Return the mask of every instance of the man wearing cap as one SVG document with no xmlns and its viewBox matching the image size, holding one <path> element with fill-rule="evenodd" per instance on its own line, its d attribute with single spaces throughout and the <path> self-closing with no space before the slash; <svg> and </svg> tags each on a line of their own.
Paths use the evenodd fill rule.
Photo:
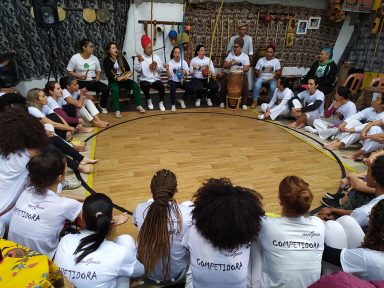
<svg viewBox="0 0 384 288">
<path fill-rule="evenodd" d="M 236 38 L 241 37 L 242 37 L 244 41 L 244 45 L 242 51 L 244 53 L 251 57 L 252 55 L 253 57 L 253 47 L 252 40 L 251 36 L 247 35 L 248 28 L 248 24 L 240 21 L 237 25 L 238 31 L 238 35 L 234 36 L 232 36 L 228 44 L 227 49 L 227 53 L 231 52 L 234 53 L 234 42 Z"/>
<path fill-rule="evenodd" d="M 320 52 L 319 57 L 319 61 L 314 62 L 309 71 L 302 82 L 303 83 L 307 83 L 309 77 L 317 76 L 318 80 L 318 89 L 324 93 L 325 95 L 330 93 L 333 90 L 336 79 L 337 73 L 337 66 L 332 58 L 333 54 L 333 51 L 331 47 L 324 47 Z"/>
<path fill-rule="evenodd" d="M 164 102 L 164 96 L 165 92 L 164 85 L 160 80 L 160 74 L 163 70 L 163 65 L 161 60 L 159 56 L 153 53 L 151 39 L 147 35 L 143 35 L 141 39 L 141 43 L 144 50 L 144 55 L 137 55 L 139 61 L 135 63 L 135 69 L 139 74 L 139 78 L 140 86 L 145 96 L 147 101 L 148 109 L 153 110 L 153 104 L 149 93 L 149 89 L 152 88 L 156 89 L 159 93 L 159 108 L 161 111 L 165 111 Z"/>
</svg>

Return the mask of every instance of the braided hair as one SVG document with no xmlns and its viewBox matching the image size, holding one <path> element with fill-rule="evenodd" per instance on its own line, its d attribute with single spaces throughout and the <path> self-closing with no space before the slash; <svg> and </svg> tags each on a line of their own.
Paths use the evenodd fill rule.
<svg viewBox="0 0 384 288">
<path fill-rule="evenodd" d="M 147 274 L 153 271 L 156 265 L 161 261 L 164 280 L 170 280 L 170 249 L 174 234 L 179 234 L 182 229 L 182 216 L 176 201 L 172 198 L 177 190 L 177 184 L 176 175 L 169 170 L 163 169 L 156 172 L 152 179 L 150 187 L 154 202 L 150 205 L 142 226 L 138 236 L 138 258 L 145 268 Z M 172 215 L 176 216 L 177 221 L 176 228 L 172 219 Z"/>
</svg>

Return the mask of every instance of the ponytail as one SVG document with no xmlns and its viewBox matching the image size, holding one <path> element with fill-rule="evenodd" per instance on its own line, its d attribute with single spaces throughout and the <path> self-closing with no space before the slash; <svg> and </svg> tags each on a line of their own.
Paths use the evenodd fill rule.
<svg viewBox="0 0 384 288">
<path fill-rule="evenodd" d="M 101 193 L 97 193 L 91 195 L 85 199 L 83 207 L 83 218 L 85 222 L 86 229 L 96 232 L 81 239 L 78 246 L 73 254 L 74 255 L 81 253 L 76 259 L 76 263 L 78 263 L 87 256 L 97 250 L 105 239 L 109 233 L 112 217 L 112 213 L 113 205 L 111 199 L 107 196 Z"/>
</svg>

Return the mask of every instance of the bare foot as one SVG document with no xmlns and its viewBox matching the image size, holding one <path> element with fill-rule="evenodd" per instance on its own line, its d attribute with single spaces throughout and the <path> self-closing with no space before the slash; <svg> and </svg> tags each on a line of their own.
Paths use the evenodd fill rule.
<svg viewBox="0 0 384 288">
<path fill-rule="evenodd" d="M 84 165 L 89 164 L 94 164 L 98 162 L 98 159 L 95 159 L 83 158 L 83 160 L 79 163 Z"/>
<path fill-rule="evenodd" d="M 89 174 L 94 170 L 91 168 L 92 167 L 86 164 L 85 165 L 80 163 L 78 167 L 78 171 L 82 173 Z"/>
<path fill-rule="evenodd" d="M 290 124 L 287 126 L 290 128 L 297 128 L 296 123 L 297 122 L 294 122 Z"/>
<path fill-rule="evenodd" d="M 122 224 L 128 221 L 128 213 L 124 212 L 126 213 L 123 213 L 118 215 L 114 215 L 112 218 L 112 226 L 114 227 Z"/>
<path fill-rule="evenodd" d="M 355 154 L 354 153 L 350 153 L 348 154 L 342 155 L 342 158 L 347 159 L 355 159 Z"/>
<path fill-rule="evenodd" d="M 90 127 L 82 127 L 79 131 L 79 132 L 86 133 L 90 133 L 94 131 L 94 128 Z"/>
<path fill-rule="evenodd" d="M 105 122 L 101 120 L 97 121 L 93 121 L 93 126 L 100 128 L 104 128 L 108 127 L 109 123 Z"/>
<path fill-rule="evenodd" d="M 78 152 L 85 152 L 86 151 L 86 147 L 84 146 L 73 145 L 73 148 Z"/>
</svg>

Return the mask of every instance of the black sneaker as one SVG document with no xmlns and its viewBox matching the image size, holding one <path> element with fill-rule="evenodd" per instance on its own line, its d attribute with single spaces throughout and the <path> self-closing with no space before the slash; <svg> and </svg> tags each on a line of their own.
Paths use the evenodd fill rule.
<svg viewBox="0 0 384 288">
<path fill-rule="evenodd" d="M 321 199 L 322 204 L 328 207 L 333 208 L 339 208 L 341 206 L 339 200 L 337 199 L 338 200 L 334 199 L 330 199 L 325 197 Z"/>
<path fill-rule="evenodd" d="M 327 193 L 325 193 L 323 198 L 326 198 L 334 200 L 338 200 L 344 197 L 345 195 L 345 193 L 340 193 L 338 192 L 333 194 L 331 193 L 325 192 Z"/>
</svg>

